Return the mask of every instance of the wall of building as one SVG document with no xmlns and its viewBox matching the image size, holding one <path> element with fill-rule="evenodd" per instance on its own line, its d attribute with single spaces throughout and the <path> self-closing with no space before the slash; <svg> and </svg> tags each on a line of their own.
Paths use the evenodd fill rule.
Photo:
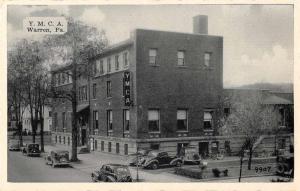
<svg viewBox="0 0 300 191">
<path fill-rule="evenodd" d="M 148 124 L 147 113 L 149 108 L 155 108 L 160 110 L 160 137 L 176 137 L 180 136 L 176 132 L 176 113 L 178 108 L 183 108 L 188 110 L 188 132 L 185 136 L 199 136 L 204 135 L 203 128 L 203 112 L 204 108 L 208 108 L 215 109 L 223 88 L 223 69 L 222 65 L 223 45 L 223 41 L 222 37 L 167 32 L 143 30 L 137 30 L 136 33 L 137 90 L 138 122 L 138 138 L 150 138 L 151 134 L 148 133 Z M 157 64 L 160 66 L 153 66 L 149 65 L 149 49 L 157 48 Z M 177 51 L 182 49 L 185 53 L 185 60 L 186 66 L 177 66 Z M 207 68 L 204 64 L 204 52 L 212 53 L 211 65 Z"/>
<path fill-rule="evenodd" d="M 133 100 L 136 95 L 136 87 L 134 86 L 136 78 L 134 54 L 135 54 L 134 48 L 132 45 L 120 50 L 111 52 L 106 54 L 105 57 L 113 56 L 121 51 L 121 52 L 128 51 L 129 55 L 129 65 L 128 69 L 123 70 L 109 74 L 100 75 L 100 76 L 93 78 L 90 84 L 90 92 L 92 96 L 92 87 L 95 82 L 97 89 L 96 99 L 91 99 L 90 106 L 90 120 L 92 126 L 93 116 L 93 111 L 98 111 L 99 121 L 98 120 L 99 126 L 98 133 L 93 135 L 119 137 L 136 138 L 136 107 Z M 123 80 L 125 71 L 130 71 L 130 84 L 131 98 L 133 102 L 133 106 L 125 106 L 124 98 L 123 93 Z M 129 109 L 130 113 L 130 128 L 129 133 L 124 134 L 123 123 L 123 109 Z M 107 110 L 111 110 L 113 114 L 113 131 L 108 133 L 107 118 Z M 107 98 L 107 81 L 110 81 L 112 86 L 111 92 L 112 96 Z M 98 59 L 102 59 L 100 56 Z M 111 63 L 114 64 L 114 62 Z"/>
</svg>

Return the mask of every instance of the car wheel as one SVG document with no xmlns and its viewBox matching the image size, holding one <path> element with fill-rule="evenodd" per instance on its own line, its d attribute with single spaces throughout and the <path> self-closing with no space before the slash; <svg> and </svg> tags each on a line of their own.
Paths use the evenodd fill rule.
<svg viewBox="0 0 300 191">
<path fill-rule="evenodd" d="M 106 181 L 107 182 L 115 182 L 115 179 L 113 177 L 109 176 L 107 176 Z"/>
<path fill-rule="evenodd" d="M 152 163 L 151 167 L 153 170 L 158 169 L 158 165 L 155 161 L 154 163 Z"/>
<path fill-rule="evenodd" d="M 55 164 L 52 160 L 52 164 L 51 164 L 53 168 L 55 168 Z"/>
<path fill-rule="evenodd" d="M 175 166 L 177 167 L 181 167 L 182 166 L 182 162 L 180 161 L 176 161 Z"/>
<path fill-rule="evenodd" d="M 93 182 L 97 182 L 98 181 L 95 175 L 93 173 L 91 177 Z"/>
</svg>

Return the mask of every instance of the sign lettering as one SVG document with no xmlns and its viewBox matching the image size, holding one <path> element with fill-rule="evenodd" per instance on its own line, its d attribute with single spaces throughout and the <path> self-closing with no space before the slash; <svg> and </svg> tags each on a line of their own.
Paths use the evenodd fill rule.
<svg viewBox="0 0 300 191">
<path fill-rule="evenodd" d="M 124 96 L 125 106 L 129 106 L 131 105 L 130 94 L 130 72 L 126 71 L 125 73 L 124 71 L 124 79 L 123 84 L 124 92 Z"/>
</svg>

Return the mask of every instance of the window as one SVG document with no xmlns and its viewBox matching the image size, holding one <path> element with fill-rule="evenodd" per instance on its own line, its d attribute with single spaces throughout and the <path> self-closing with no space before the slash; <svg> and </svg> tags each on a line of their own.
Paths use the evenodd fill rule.
<svg viewBox="0 0 300 191">
<path fill-rule="evenodd" d="M 95 77 L 97 73 L 97 65 L 96 67 L 97 63 L 98 62 L 94 62 L 92 65 L 92 73 Z"/>
<path fill-rule="evenodd" d="M 60 73 L 58 73 L 57 76 L 58 81 L 58 85 L 62 84 L 61 83 Z"/>
<path fill-rule="evenodd" d="M 225 153 L 229 156 L 231 156 L 231 152 L 230 141 L 226 140 L 224 143 Z"/>
<path fill-rule="evenodd" d="M 104 141 L 101 141 L 101 151 L 104 151 Z"/>
<path fill-rule="evenodd" d="M 116 143 L 116 153 L 119 154 L 119 143 Z"/>
<path fill-rule="evenodd" d="M 107 81 L 107 97 L 112 97 L 111 92 L 111 87 L 112 89 L 111 85 L 111 81 Z"/>
<path fill-rule="evenodd" d="M 61 143 L 61 136 L 59 136 L 59 143 Z"/>
<path fill-rule="evenodd" d="M 65 74 L 63 73 L 61 73 L 62 80 L 61 81 L 62 84 L 65 84 Z"/>
<path fill-rule="evenodd" d="M 108 58 L 107 61 L 107 71 L 108 73 L 111 72 L 111 58 Z"/>
<path fill-rule="evenodd" d="M 119 55 L 115 55 L 115 70 L 118 71 L 119 69 Z"/>
<path fill-rule="evenodd" d="M 66 116 L 64 111 L 62 114 L 62 123 L 63 131 L 65 128 Z"/>
<path fill-rule="evenodd" d="M 84 95 L 83 99 L 86 100 L 87 100 L 87 86 L 83 86 L 83 97 Z"/>
<path fill-rule="evenodd" d="M 69 71 L 68 73 L 69 83 L 72 83 L 72 73 Z"/>
<path fill-rule="evenodd" d="M 157 65 L 157 59 L 156 61 L 157 53 L 157 49 L 149 49 L 149 64 L 152 65 Z"/>
<path fill-rule="evenodd" d="M 150 148 L 152 150 L 159 150 L 160 146 L 160 144 L 158 143 L 151 143 Z"/>
<path fill-rule="evenodd" d="M 230 108 L 226 107 L 228 108 L 224 108 L 224 114 L 227 118 L 230 114 Z"/>
<path fill-rule="evenodd" d="M 65 144 L 65 137 L 63 137 L 63 144 Z"/>
<path fill-rule="evenodd" d="M 94 147 L 96 151 L 98 146 L 97 144 L 97 140 L 94 140 Z"/>
<path fill-rule="evenodd" d="M 113 117 L 112 110 L 108 110 L 107 113 L 107 122 L 108 130 L 111 131 L 113 130 L 113 126 L 112 125 L 113 121 Z"/>
<path fill-rule="evenodd" d="M 93 111 L 93 125 L 94 129 L 98 129 L 99 128 L 98 123 L 98 111 Z"/>
<path fill-rule="evenodd" d="M 111 142 L 108 142 L 108 152 L 111 152 Z"/>
<path fill-rule="evenodd" d="M 96 90 L 97 87 L 95 82 L 92 87 L 92 95 L 93 99 L 96 99 L 97 89 Z"/>
<path fill-rule="evenodd" d="M 213 121 L 212 115 L 212 111 L 210 110 L 205 110 L 204 113 L 204 129 L 211 129 L 213 125 L 212 123 Z"/>
<path fill-rule="evenodd" d="M 57 123 L 58 125 L 57 120 L 57 113 L 54 113 L 53 119 L 54 117 L 53 122 L 54 123 L 53 126 L 55 132 L 57 128 Z"/>
<path fill-rule="evenodd" d="M 104 62 L 101 60 L 97 60 L 96 63 L 96 74 L 97 76 L 100 72 L 100 68 L 101 62 Z"/>
<path fill-rule="evenodd" d="M 184 66 L 185 64 L 185 59 L 184 61 L 185 56 L 185 52 L 183 51 L 178 51 L 177 54 L 177 58 L 178 60 L 177 65 L 180 66 Z"/>
<path fill-rule="evenodd" d="M 126 110 L 123 110 L 123 127 L 125 132 L 128 131 L 129 131 L 129 125 L 130 113 L 128 109 L 124 109 Z"/>
<path fill-rule="evenodd" d="M 177 130 L 181 131 L 185 131 L 189 130 L 187 128 L 187 110 L 177 110 Z"/>
<path fill-rule="evenodd" d="M 53 112 L 49 111 L 49 117 L 52 117 L 52 113 Z"/>
<path fill-rule="evenodd" d="M 124 68 L 128 67 L 128 54 L 129 53 L 125 52 L 124 51 L 123 56 Z"/>
<path fill-rule="evenodd" d="M 148 113 L 148 123 L 149 131 L 152 132 L 159 132 L 159 110 L 149 110 Z"/>
<path fill-rule="evenodd" d="M 204 54 L 204 64 L 207 68 L 208 67 L 212 64 L 210 63 L 211 61 L 211 53 L 207 52 Z"/>
<path fill-rule="evenodd" d="M 68 145 L 70 145 L 70 137 L 68 137 Z"/>
<path fill-rule="evenodd" d="M 285 149 L 286 145 L 286 140 L 284 139 L 279 139 L 278 144 L 278 149 Z"/>
<path fill-rule="evenodd" d="M 128 144 L 124 144 L 124 155 L 128 155 Z"/>
<path fill-rule="evenodd" d="M 280 113 L 279 124 L 281 126 L 285 126 L 285 113 L 284 108 L 279 108 L 279 115 Z"/>
<path fill-rule="evenodd" d="M 100 60 L 99 73 L 102 74 L 104 73 L 104 67 L 103 60 Z"/>
</svg>

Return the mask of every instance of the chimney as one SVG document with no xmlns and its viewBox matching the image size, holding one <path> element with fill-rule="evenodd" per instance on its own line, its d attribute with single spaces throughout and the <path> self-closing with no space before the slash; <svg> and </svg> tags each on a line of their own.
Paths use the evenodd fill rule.
<svg viewBox="0 0 300 191">
<path fill-rule="evenodd" d="M 206 15 L 198 15 L 193 17 L 193 33 L 198 34 L 202 34 L 207 35 L 208 33 L 208 16 Z"/>
</svg>

